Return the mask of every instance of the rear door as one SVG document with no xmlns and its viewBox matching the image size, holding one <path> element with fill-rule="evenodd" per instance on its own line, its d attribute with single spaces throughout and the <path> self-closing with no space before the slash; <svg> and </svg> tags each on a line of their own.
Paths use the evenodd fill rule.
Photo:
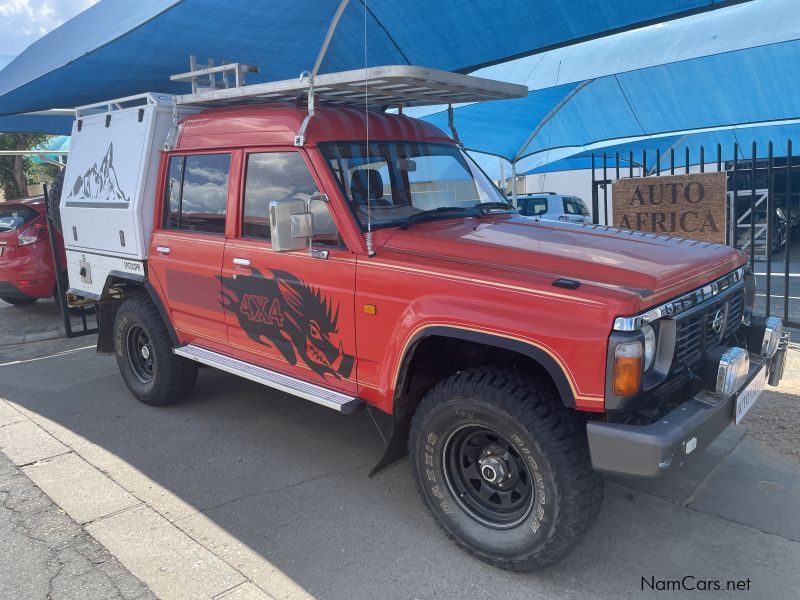
<svg viewBox="0 0 800 600">
<path fill-rule="evenodd" d="M 356 393 L 354 302 L 355 274 L 355 257 L 344 245 L 329 204 L 317 200 L 310 205 L 314 220 L 313 258 L 307 250 L 291 252 L 273 252 L 270 238 L 269 203 L 274 200 L 299 198 L 305 201 L 322 187 L 304 152 L 293 148 L 248 151 L 244 156 L 240 206 L 235 235 L 227 241 L 222 269 L 222 287 L 231 353 L 244 360 L 322 385 L 348 392 Z"/>
<path fill-rule="evenodd" d="M 165 187 L 161 225 L 152 233 L 148 264 L 148 277 L 160 294 L 182 341 L 218 346 L 226 341 L 227 329 L 222 304 L 220 278 L 225 247 L 225 232 L 232 152 L 218 152 L 199 154 L 173 155 L 169 157 Z"/>
</svg>

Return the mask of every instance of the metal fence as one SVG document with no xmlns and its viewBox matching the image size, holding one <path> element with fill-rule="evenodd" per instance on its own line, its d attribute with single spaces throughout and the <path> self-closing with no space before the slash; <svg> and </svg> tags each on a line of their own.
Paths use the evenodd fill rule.
<svg viewBox="0 0 800 600">
<path fill-rule="evenodd" d="M 760 148 L 754 141 L 749 149 L 733 145 L 733 160 L 723 160 L 723 147 L 719 144 L 710 150 L 701 146 L 691 153 L 688 147 L 677 156 L 674 148 L 664 155 L 658 150 L 648 158 L 647 151 L 609 154 L 592 154 L 592 212 L 594 222 L 609 225 L 610 205 L 610 186 L 616 179 L 722 171 L 727 173 L 726 239 L 728 244 L 748 252 L 750 265 L 756 275 L 758 289 L 756 313 L 781 316 L 790 327 L 800 327 L 800 156 L 794 156 L 792 141 L 780 145 L 787 152 L 782 156 L 775 156 L 773 141 Z"/>
</svg>

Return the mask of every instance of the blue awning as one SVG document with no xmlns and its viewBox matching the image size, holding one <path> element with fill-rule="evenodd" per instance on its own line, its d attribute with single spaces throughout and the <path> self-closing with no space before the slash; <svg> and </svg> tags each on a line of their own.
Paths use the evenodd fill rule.
<svg viewBox="0 0 800 600">
<path fill-rule="evenodd" d="M 188 56 L 233 60 L 260 66 L 263 73 L 250 81 L 287 79 L 311 68 L 339 2 L 335 0 L 274 0 L 260 4 L 247 0 L 138 0 L 103 0 L 31 45 L 0 73 L 0 114 L 73 106 L 149 91 L 184 92 L 186 86 L 169 82 L 169 76 L 187 69 Z M 568 0 L 553 2 L 549 0 L 437 0 L 371 0 L 367 3 L 354 0 L 347 5 L 320 72 L 339 71 L 368 65 L 410 64 L 463 72 L 543 50 L 674 17 L 740 3 L 736 0 Z"/>
<path fill-rule="evenodd" d="M 34 115 L 8 115 L 6 116 L 0 116 L 0 132 L 11 133 L 24 133 L 59 134 L 70 135 L 74 117 L 68 116 Z"/>
<path fill-rule="evenodd" d="M 532 57 L 478 71 L 479 75 L 529 84 L 529 98 L 457 107 L 454 117 L 461 141 L 471 150 L 495 155 L 517 163 L 517 173 L 546 170 L 551 165 L 583 153 L 614 147 L 627 153 L 628 146 L 656 136 L 665 140 L 648 143 L 652 147 L 665 144 L 669 135 L 674 140 L 710 129 L 775 124 L 800 118 L 800 95 L 793 93 L 790 82 L 800 79 L 800 16 L 793 0 L 760 0 L 671 23 L 660 31 L 626 33 L 555 52 L 555 56 Z M 423 117 L 447 131 L 447 114 L 441 111 Z M 497 160 L 488 162 L 492 176 L 498 175 Z M 630 70 L 608 74 L 611 57 L 618 57 L 610 68 Z M 684 47 L 693 38 L 699 46 L 691 51 Z M 661 58 L 648 44 L 662 49 Z M 552 85 L 556 72 L 561 85 Z M 586 75 L 597 75 L 590 79 L 575 79 Z M 758 33 L 745 33 L 754 27 Z M 683 44 L 675 48 L 674 39 Z"/>
</svg>

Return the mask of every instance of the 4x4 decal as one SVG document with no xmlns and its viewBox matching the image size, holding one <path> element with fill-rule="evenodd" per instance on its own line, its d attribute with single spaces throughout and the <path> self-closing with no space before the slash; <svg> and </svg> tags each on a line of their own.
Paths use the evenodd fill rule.
<svg viewBox="0 0 800 600">
<path fill-rule="evenodd" d="M 330 375 L 338 379 L 350 377 L 355 357 L 345 353 L 341 341 L 337 341 L 338 305 L 334 308 L 318 289 L 306 284 L 290 273 L 278 270 L 270 270 L 272 277 L 267 279 L 258 269 L 250 267 L 251 274 L 234 277 L 220 277 L 223 288 L 223 307 L 235 315 L 248 337 L 261 344 L 275 346 L 290 364 L 295 365 L 299 357 L 310 369 L 321 376 Z"/>
</svg>

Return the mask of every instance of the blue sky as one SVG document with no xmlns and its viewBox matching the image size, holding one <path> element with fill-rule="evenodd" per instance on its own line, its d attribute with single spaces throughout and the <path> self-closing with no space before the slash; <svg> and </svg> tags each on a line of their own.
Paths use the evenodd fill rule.
<svg viewBox="0 0 800 600">
<path fill-rule="evenodd" d="M 94 4 L 98 0 L 0 0 L 0 69 L 12 57 L 18 54 L 34 41 L 70 18 Z"/>
</svg>

